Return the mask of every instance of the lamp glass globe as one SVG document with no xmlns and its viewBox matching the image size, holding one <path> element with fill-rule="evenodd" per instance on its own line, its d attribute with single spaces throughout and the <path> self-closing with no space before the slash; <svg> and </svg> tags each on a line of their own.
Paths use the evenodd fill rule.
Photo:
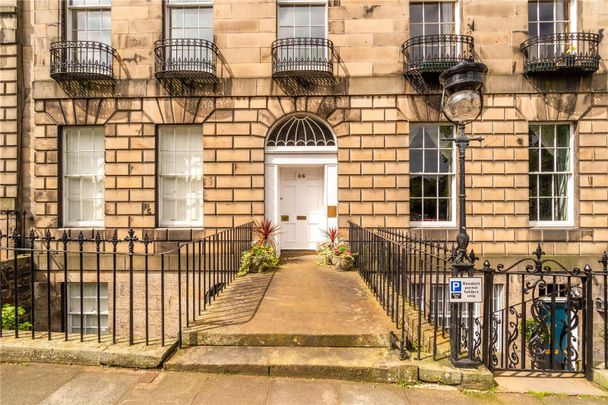
<svg viewBox="0 0 608 405">
<path fill-rule="evenodd" d="M 455 122 L 469 122 L 476 119 L 481 109 L 481 99 L 479 93 L 473 90 L 462 90 L 454 93 L 449 96 L 445 104 L 444 111 L 449 119 Z"/>
</svg>

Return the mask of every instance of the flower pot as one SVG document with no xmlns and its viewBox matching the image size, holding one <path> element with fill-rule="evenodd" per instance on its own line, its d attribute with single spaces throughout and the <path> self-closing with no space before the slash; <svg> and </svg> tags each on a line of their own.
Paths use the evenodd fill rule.
<svg viewBox="0 0 608 405">
<path fill-rule="evenodd" d="M 348 256 L 334 256 L 332 260 L 334 267 L 337 271 L 347 271 L 352 269 L 353 265 L 353 261 L 352 257 Z"/>
</svg>

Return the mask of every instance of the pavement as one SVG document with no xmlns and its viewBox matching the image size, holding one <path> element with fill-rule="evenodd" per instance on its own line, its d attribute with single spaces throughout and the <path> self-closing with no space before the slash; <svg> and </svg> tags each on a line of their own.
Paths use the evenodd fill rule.
<svg viewBox="0 0 608 405">
<path fill-rule="evenodd" d="M 281 335 L 362 335 L 379 334 L 386 335 L 390 329 L 394 329 L 382 308 L 373 297 L 357 272 L 338 272 L 331 269 L 321 268 L 316 262 L 316 255 L 283 258 L 280 269 L 274 273 L 248 275 L 235 281 L 220 299 L 212 304 L 192 329 L 226 335 L 264 334 Z"/>
<path fill-rule="evenodd" d="M 256 376 L 224 375 L 153 370 L 137 370 L 88 366 L 78 366 L 42 364 L 12 364 L 2 363 L 0 367 L 0 401 L 1 405 L 56 404 L 66 405 L 77 404 L 95 405 L 126 404 L 266 404 L 270 405 L 327 404 L 385 405 L 400 404 L 448 404 L 452 405 L 501 404 L 607 404 L 605 397 L 550 395 L 541 391 L 524 393 L 461 391 L 451 387 L 418 385 L 409 387 L 387 384 L 356 383 L 333 380 L 316 380 L 289 378 L 275 378 Z M 542 380 L 538 381 L 537 387 L 542 387 Z"/>
</svg>

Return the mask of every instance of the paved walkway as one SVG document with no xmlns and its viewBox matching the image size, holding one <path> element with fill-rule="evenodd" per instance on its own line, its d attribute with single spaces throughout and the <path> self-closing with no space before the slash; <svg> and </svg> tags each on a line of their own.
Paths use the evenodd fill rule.
<svg viewBox="0 0 608 405">
<path fill-rule="evenodd" d="M 346 335 L 387 334 L 389 330 L 394 329 L 384 312 L 356 272 L 338 272 L 332 269 L 323 269 L 315 263 L 316 256 L 309 255 L 284 259 L 283 264 L 275 273 L 249 275 L 236 280 L 218 300 L 209 309 L 196 324 L 196 329 L 207 332 L 233 335 L 263 333 L 267 334 L 336 335 Z"/>
<path fill-rule="evenodd" d="M 215 375 L 196 373 L 157 371 L 138 371 L 125 369 L 39 364 L 20 365 L 0 364 L 0 404 L 5 405 L 53 404 L 64 405 L 81 404 L 92 405 L 131 404 L 224 404 L 319 405 L 350 404 L 356 405 L 431 404 L 469 405 L 484 404 L 607 404 L 601 398 L 566 396 L 553 396 L 542 394 L 524 394 L 461 392 L 455 389 L 446 387 L 417 387 L 405 388 L 395 385 L 344 382 L 332 380 L 315 381 L 302 379 Z"/>
</svg>

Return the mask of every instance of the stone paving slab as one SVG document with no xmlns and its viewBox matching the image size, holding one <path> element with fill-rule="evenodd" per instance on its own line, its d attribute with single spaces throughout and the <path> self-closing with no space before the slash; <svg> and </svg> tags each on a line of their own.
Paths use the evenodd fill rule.
<svg viewBox="0 0 608 405">
<path fill-rule="evenodd" d="M 518 393 L 527 393 L 531 392 L 548 393 L 546 392 L 565 395 L 586 395 L 604 397 L 608 400 L 608 391 L 594 384 L 582 377 L 512 377 L 496 376 L 495 380 L 498 385 L 497 391 L 501 392 Z"/>
<path fill-rule="evenodd" d="M 0 404 L 9 405 L 43 403 L 59 403 L 63 405 L 100 404 L 147 404 L 209 404 L 218 405 L 229 404 L 266 405 L 270 404 L 295 405 L 325 404 L 330 405 L 394 405 L 429 404 L 470 405 L 487 404 L 524 405 L 559 404 L 567 405 L 590 404 L 607 404 L 606 400 L 600 397 L 496 392 L 460 391 L 452 387 L 434 385 L 430 386 L 420 385 L 407 387 L 391 384 L 365 383 L 328 380 L 321 381 L 295 378 L 277 378 L 256 376 L 213 375 L 197 373 L 159 371 L 155 379 L 141 378 L 151 371 L 110 368 L 73 366 L 52 364 L 32 364 L 26 365 L 0 364 Z"/>
<path fill-rule="evenodd" d="M 400 361 L 396 353 L 380 348 L 285 347 L 235 347 L 197 346 L 180 351 L 165 363 L 166 370 L 250 374 L 257 375 L 339 379 L 359 381 L 396 382 L 398 381 L 412 383 L 418 379 L 418 367 L 410 361 Z"/>
<path fill-rule="evenodd" d="M 232 284 L 210 307 L 206 314 L 190 329 L 208 333 L 230 335 L 263 334 L 290 335 L 365 335 L 386 336 L 389 330 L 395 329 L 376 300 L 370 294 L 367 287 L 356 272 L 336 272 L 335 270 L 322 268 L 315 263 L 316 256 L 300 256 L 285 259 L 282 266 L 274 274 L 248 275 Z"/>
<path fill-rule="evenodd" d="M 164 348 L 158 341 L 151 341 L 149 346 L 137 341 L 131 347 L 127 342 L 119 340 L 116 344 L 112 344 L 109 336 L 103 336 L 100 344 L 95 336 L 86 335 L 84 341 L 80 342 L 80 335 L 68 335 L 68 341 L 64 341 L 62 333 L 54 335 L 52 340 L 48 340 L 46 333 L 38 333 L 33 340 L 30 334 L 23 334 L 16 340 L 13 334 L 6 331 L 0 339 L 0 362 L 24 363 L 35 362 L 86 365 L 102 365 L 137 368 L 155 368 L 159 367 L 176 346 L 177 341 L 166 341 Z"/>
</svg>

